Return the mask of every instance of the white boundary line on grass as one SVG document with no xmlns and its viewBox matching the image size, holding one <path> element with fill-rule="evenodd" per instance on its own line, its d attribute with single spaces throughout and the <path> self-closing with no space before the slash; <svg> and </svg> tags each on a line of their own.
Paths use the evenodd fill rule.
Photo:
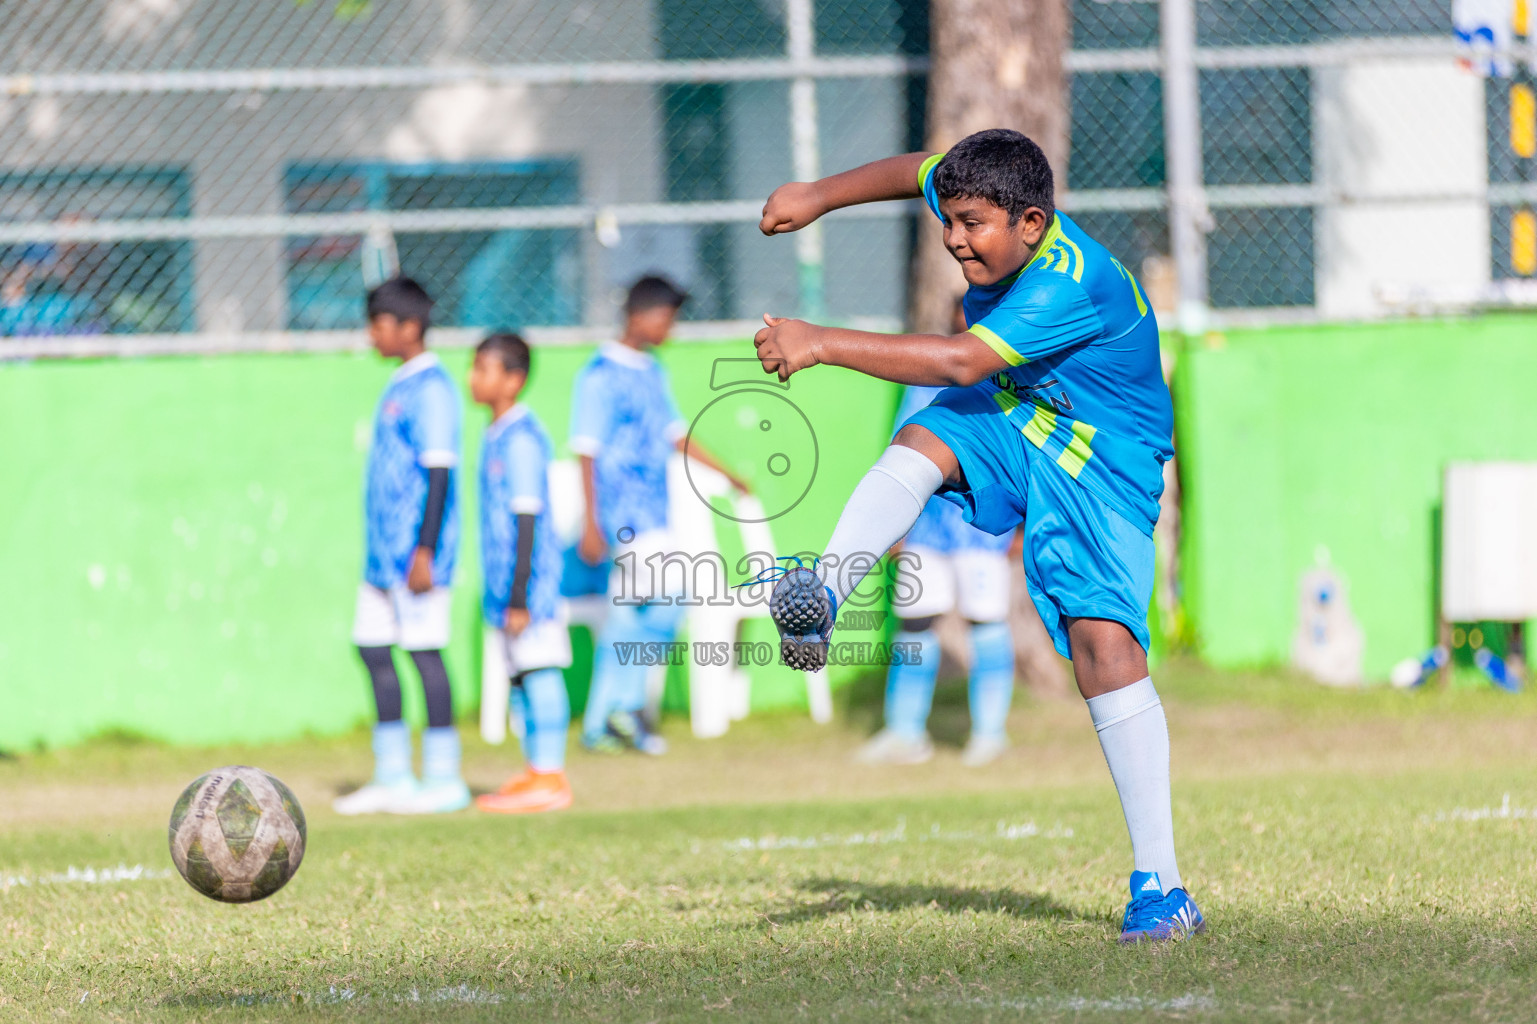
<svg viewBox="0 0 1537 1024">
<path fill-rule="evenodd" d="M 1499 820 L 1520 820 L 1537 819 L 1537 808 L 1512 807 L 1510 793 L 1503 794 L 1502 803 L 1497 807 L 1468 808 L 1456 807 L 1449 811 L 1439 811 L 1432 815 L 1421 816 L 1422 821 L 1429 822 Z"/>
<path fill-rule="evenodd" d="M 1056 1012 L 1120 1012 L 1124 1013 L 1209 1011 L 1217 1009 L 1218 1002 L 1209 994 L 1188 993 L 1168 999 L 1134 996 L 1095 998 L 1080 996 L 1039 997 L 1024 999 L 993 999 L 975 998 L 958 1001 L 962 1005 L 995 1009 Z"/>
<path fill-rule="evenodd" d="M 130 866 L 121 863 L 117 866 L 99 869 L 89 867 L 81 869 L 71 865 L 63 873 L 53 873 L 32 877 L 24 875 L 0 875 L 0 892 L 14 887 L 47 884 L 100 884 L 166 878 L 172 875 L 170 869 L 148 868 L 141 864 Z"/>
</svg>

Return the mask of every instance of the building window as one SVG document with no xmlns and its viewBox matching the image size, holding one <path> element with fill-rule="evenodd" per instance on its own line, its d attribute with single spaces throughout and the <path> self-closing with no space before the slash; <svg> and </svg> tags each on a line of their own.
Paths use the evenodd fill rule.
<svg viewBox="0 0 1537 1024">
<path fill-rule="evenodd" d="M 191 244 L 185 240 L 53 241 L 43 238 L 0 245 L 0 336 L 183 332 L 192 328 Z M 180 169 L 108 168 L 0 172 L 0 221 L 11 223 L 70 223 L 187 217 L 191 207 L 187 174 Z"/>
<path fill-rule="evenodd" d="M 395 240 L 402 272 L 420 281 L 435 299 L 434 323 L 444 326 L 495 327 L 574 325 L 581 321 L 583 295 L 581 233 L 573 228 L 397 233 Z M 291 213 L 492 209 L 573 204 L 580 200 L 578 166 L 572 159 L 516 162 L 394 164 L 379 162 L 302 163 L 290 166 L 285 175 L 285 208 Z M 338 329 L 356 327 L 365 315 L 361 235 L 289 237 L 284 248 L 289 327 L 293 329 Z"/>
</svg>

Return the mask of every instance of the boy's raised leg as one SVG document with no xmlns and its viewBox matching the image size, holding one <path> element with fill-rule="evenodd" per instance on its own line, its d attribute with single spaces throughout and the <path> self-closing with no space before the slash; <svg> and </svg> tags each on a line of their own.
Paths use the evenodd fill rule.
<svg viewBox="0 0 1537 1024">
<path fill-rule="evenodd" d="M 804 567 L 793 567 L 778 580 L 770 598 L 770 612 L 781 635 L 781 653 L 786 665 L 804 670 L 816 670 L 826 664 L 827 648 L 838 608 L 883 554 L 912 528 L 928 499 L 945 483 L 946 474 L 931 455 L 902 443 L 890 445 L 857 485 L 846 505 L 824 553 L 824 562 L 816 572 Z M 954 455 L 925 430 L 922 435 L 944 453 L 938 458 L 954 463 Z"/>
</svg>

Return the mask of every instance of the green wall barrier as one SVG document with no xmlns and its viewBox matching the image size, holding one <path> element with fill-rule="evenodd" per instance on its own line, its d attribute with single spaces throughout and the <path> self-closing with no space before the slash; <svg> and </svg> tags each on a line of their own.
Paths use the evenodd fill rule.
<svg viewBox="0 0 1537 1024">
<path fill-rule="evenodd" d="M 1421 654 L 1434 642 L 1438 518 L 1444 467 L 1453 460 L 1537 460 L 1537 317 L 1493 314 L 1481 318 L 1426 320 L 1374 325 L 1233 331 L 1181 354 L 1174 383 L 1184 513 L 1181 574 L 1184 600 L 1202 657 L 1221 667 L 1288 661 L 1302 574 L 1325 557 L 1348 584 L 1350 605 L 1365 634 L 1365 670 L 1369 678 L 1384 678 L 1396 660 Z"/>
<path fill-rule="evenodd" d="M 0 561 L 7 582 L 0 592 L 0 750 L 64 744 L 113 728 L 186 744 L 271 739 L 345 730 L 372 718 L 371 696 L 348 638 L 361 561 L 361 476 L 375 402 L 393 366 L 368 353 L 69 361 L 0 365 Z M 820 368 L 798 377 L 784 395 L 804 411 L 819 441 L 819 467 L 805 499 L 771 525 L 783 551 L 819 549 L 853 485 L 888 440 L 897 388 L 846 371 Z M 480 639 L 474 469 L 486 413 L 466 400 L 465 472 L 460 475 L 465 526 L 455 590 L 455 641 L 448 660 L 461 713 L 477 706 Z M 712 416 L 698 435 L 752 482 L 770 509 L 788 504 L 795 474 L 777 477 L 765 466 L 760 438 L 744 444 L 732 429 L 758 431 L 762 390 L 727 417 Z M 565 454 L 571 382 L 592 348 L 537 349 L 528 400 Z M 725 392 L 710 387 L 716 358 L 751 358 L 747 342 L 670 345 L 663 350 L 684 415 L 693 416 Z M 755 707 L 804 705 L 804 685 L 789 669 L 753 669 Z M 414 671 L 401 665 L 409 717 L 422 715 Z M 463 381 L 469 353 L 448 350 L 444 363 Z M 767 620 L 749 623 L 748 640 L 773 638 Z M 836 686 L 860 670 L 843 668 L 832 677 Z M 578 701 L 585 693 L 585 677 L 573 680 Z"/>
<path fill-rule="evenodd" d="M 361 558 L 361 476 L 374 403 L 392 367 L 365 353 L 49 362 L 0 366 L 0 560 L 8 585 L 0 591 L 0 750 L 68 743 L 107 729 L 124 729 L 179 742 L 270 739 L 349 729 L 372 714 L 366 681 L 347 640 Z M 1433 642 L 1436 533 L 1442 470 L 1451 459 L 1537 459 L 1537 318 L 1493 316 L 1361 326 L 1234 331 L 1182 353 L 1174 383 L 1184 500 L 1181 593 L 1200 654 L 1220 667 L 1284 662 L 1295 626 L 1298 578 L 1323 554 L 1342 575 L 1366 637 L 1366 671 L 1374 677 Z M 811 550 L 822 545 L 849 490 L 886 442 L 897 389 L 848 372 L 822 368 L 798 377 L 786 395 L 807 415 L 819 441 L 819 469 L 804 500 L 772 525 L 782 550 Z M 467 513 L 456 590 L 455 643 L 449 654 L 459 709 L 468 714 L 478 702 L 479 618 L 474 515 Z M 760 445 L 730 431 L 756 422 L 750 400 L 729 418 L 716 405 L 701 434 L 775 506 L 799 485 L 768 472 Z M 694 416 L 726 391 L 710 387 L 717 359 L 750 357 L 745 342 L 673 345 L 663 350 L 685 415 Z M 572 378 L 591 348 L 539 349 L 528 400 L 563 450 Z M 794 707 L 805 701 L 799 676 L 772 665 L 753 670 L 755 708 Z M 473 467 L 485 413 L 466 403 L 465 510 L 473 510 Z M 408 715 L 420 718 L 419 689 L 403 664 Z M 585 657 L 569 676 L 577 703 L 585 696 Z M 468 353 L 449 350 L 444 360 L 462 380 Z M 674 671 L 667 706 L 682 708 L 682 675 Z M 772 625 L 755 620 L 745 638 L 771 641 Z M 722 551 L 733 559 L 740 546 L 727 536 Z M 835 686 L 862 671 L 843 667 Z"/>
</svg>

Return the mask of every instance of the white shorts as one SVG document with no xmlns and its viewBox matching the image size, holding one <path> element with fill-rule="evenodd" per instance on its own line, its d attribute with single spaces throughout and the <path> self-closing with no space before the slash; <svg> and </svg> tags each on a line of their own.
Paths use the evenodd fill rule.
<svg viewBox="0 0 1537 1024">
<path fill-rule="evenodd" d="M 950 554 L 919 545 L 909 545 L 902 550 L 916 556 L 917 564 L 906 558 L 901 560 L 901 571 L 908 574 L 918 593 L 908 605 L 893 605 L 893 613 L 904 619 L 929 618 L 954 610 L 970 621 L 986 623 L 1004 621 L 1008 616 L 1010 596 L 1009 561 L 1007 553 L 965 549 Z"/>
<path fill-rule="evenodd" d="M 514 636 L 503 630 L 499 631 L 503 642 L 506 674 L 512 676 L 544 668 L 568 668 L 572 662 L 572 652 L 567 621 L 562 618 L 532 622 L 519 634 Z"/>
<path fill-rule="evenodd" d="M 451 590 L 447 587 L 437 587 L 417 595 L 401 584 L 386 591 L 365 583 L 359 585 L 352 635 L 353 642 L 360 647 L 398 646 L 407 651 L 440 650 L 449 646 L 451 634 Z"/>
</svg>

